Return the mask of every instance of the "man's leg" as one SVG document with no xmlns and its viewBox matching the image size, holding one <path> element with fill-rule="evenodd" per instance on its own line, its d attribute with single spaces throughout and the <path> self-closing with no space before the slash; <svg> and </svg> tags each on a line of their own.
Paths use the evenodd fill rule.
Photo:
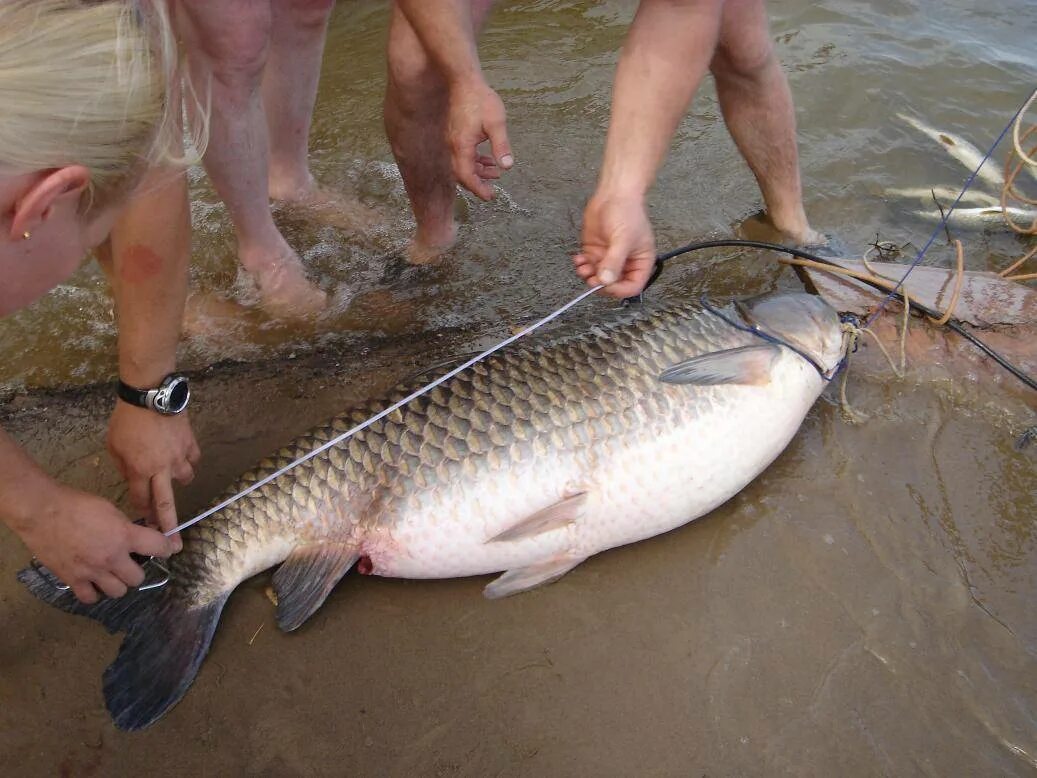
<svg viewBox="0 0 1037 778">
<path fill-rule="evenodd" d="M 268 173 L 268 135 L 259 86 L 267 54 L 272 12 L 267 0 L 180 0 L 177 21 L 187 46 L 191 75 L 198 90 L 211 89 L 210 140 L 203 161 L 214 186 L 227 205 L 235 227 L 241 264 L 256 278 L 265 306 L 279 314 L 306 314 L 323 308 L 326 296 L 307 280 L 300 260 L 273 223 L 267 195 Z"/>
<path fill-rule="evenodd" d="M 804 211 L 796 141 L 795 113 L 787 80 L 773 51 L 764 0 L 726 0 L 723 7 L 718 47 L 711 65 L 720 104 L 726 124 L 736 144 L 758 181 L 769 217 L 774 226 L 792 240 L 802 244 L 821 243 L 824 238 L 810 228 Z"/>
<path fill-rule="evenodd" d="M 262 85 L 262 91 L 270 142 L 269 193 L 272 198 L 283 200 L 300 200 L 317 188 L 309 168 L 308 157 L 308 142 L 313 110 L 315 104 L 328 21 L 335 0 L 272 0 L 272 22 L 269 52 Z"/>
<path fill-rule="evenodd" d="M 270 143 L 269 194 L 271 198 L 303 207 L 305 215 L 346 230 L 361 230 L 377 224 L 377 214 L 354 199 L 320 186 L 310 171 L 308 142 L 318 88 L 328 23 L 335 0 L 272 0 L 272 22 L 269 51 L 262 83 L 262 95 Z"/>
<path fill-rule="evenodd" d="M 401 11 L 394 5 L 389 29 L 387 89 L 384 106 L 384 120 L 391 147 L 401 173 L 417 224 L 417 230 L 408 252 L 411 262 L 422 263 L 433 260 L 452 245 L 456 237 L 454 206 L 457 194 L 446 137 L 447 85 L 432 63 L 415 32 Z M 473 27 L 478 30 L 485 20 L 493 0 L 472 0 Z"/>
</svg>

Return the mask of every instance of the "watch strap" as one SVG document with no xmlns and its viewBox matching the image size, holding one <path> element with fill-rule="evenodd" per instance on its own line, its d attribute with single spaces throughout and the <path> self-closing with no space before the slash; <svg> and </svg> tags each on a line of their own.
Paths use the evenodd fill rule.
<svg viewBox="0 0 1037 778">
<path fill-rule="evenodd" d="M 148 399 L 149 391 L 136 388 L 127 384 L 120 379 L 117 386 L 117 396 L 124 401 L 133 405 L 144 408 L 149 408 Z"/>
</svg>

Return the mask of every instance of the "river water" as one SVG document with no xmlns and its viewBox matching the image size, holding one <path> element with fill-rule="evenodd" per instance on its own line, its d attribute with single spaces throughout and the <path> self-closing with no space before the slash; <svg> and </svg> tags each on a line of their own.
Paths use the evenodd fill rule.
<svg viewBox="0 0 1037 778">
<path fill-rule="evenodd" d="M 971 404 L 917 382 L 881 384 L 851 378 L 849 392 L 872 421 L 854 426 L 822 400 L 785 456 L 735 500 L 687 529 L 594 559 L 551 588 L 501 603 L 484 603 L 475 581 L 410 583 L 348 578 L 310 625 L 286 639 L 271 624 L 261 579 L 234 598 L 197 685 L 163 723 L 140 737 L 114 733 L 100 706 L 99 674 L 117 645 L 94 627 L 42 609 L 10 582 L 25 553 L 8 534 L 0 546 L 0 612 L 11 629 L 0 641 L 0 750 L 36 772 L 122 774 L 130 768 L 288 774 L 433 775 L 667 774 L 1032 775 L 1037 768 L 1037 538 L 1037 458 L 1012 448 L 1012 435 L 1032 410 L 991 401 Z M 250 305 L 250 290 L 238 280 L 229 220 L 201 172 L 191 171 L 195 236 L 191 312 L 181 362 L 199 373 L 195 426 L 207 458 L 198 482 L 181 494 L 181 511 L 199 508 L 250 462 L 349 403 L 380 390 L 435 354 L 468 351 L 567 301 L 579 291 L 568 260 L 602 151 L 614 63 L 634 2 L 501 2 L 480 43 L 487 76 L 505 100 L 517 162 L 494 203 L 462 199 L 460 244 L 439 267 L 404 268 L 397 257 L 411 229 L 403 190 L 381 128 L 386 4 L 341 0 L 332 23 L 312 137 L 315 174 L 386 214 L 372 241 L 278 213 L 279 223 L 336 305 L 318 325 L 301 327 L 268 320 Z M 772 31 L 796 101 L 806 205 L 812 224 L 858 255 L 877 237 L 920 247 L 934 226 L 913 213 L 932 204 L 885 194 L 888 189 L 961 185 L 969 171 L 896 115 L 907 114 L 986 149 L 1037 81 L 1037 10 L 1022 0 L 980 7 L 964 1 L 772 2 Z M 10 397 L 3 421 L 49 469 L 76 485 L 122 499 L 125 493 L 102 451 L 107 389 L 88 388 L 115 376 L 112 305 L 100 272 L 91 264 L 32 309 L 0 323 L 0 385 Z M 708 80 L 680 128 L 650 202 L 660 250 L 699 238 L 727 236 L 761 206 L 754 181 L 728 138 Z M 724 249 L 671 262 L 653 295 L 744 295 L 797 284 L 792 274 L 759 255 Z M 963 235 L 971 269 L 999 269 L 1021 253 L 1023 244 L 997 225 Z M 926 262 L 948 264 L 952 255 L 940 240 Z M 591 301 L 574 314 L 590 321 L 606 301 Z M 258 387 L 263 397 L 243 405 L 239 398 Z"/>
</svg>

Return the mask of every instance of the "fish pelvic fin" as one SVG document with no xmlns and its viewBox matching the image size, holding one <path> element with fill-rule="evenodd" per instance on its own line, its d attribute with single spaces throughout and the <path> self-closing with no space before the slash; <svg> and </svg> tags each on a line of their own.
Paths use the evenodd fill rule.
<svg viewBox="0 0 1037 778">
<path fill-rule="evenodd" d="M 277 598 L 277 620 L 279 628 L 284 631 L 293 631 L 303 624 L 323 603 L 337 583 L 361 557 L 354 545 L 328 542 L 296 547 L 273 576 L 273 585 Z"/>
<path fill-rule="evenodd" d="M 570 525 L 578 519 L 581 514 L 587 498 L 587 492 L 579 492 L 547 507 L 525 518 L 485 542 L 492 543 L 521 540 Z"/>
<path fill-rule="evenodd" d="M 149 727 L 181 699 L 191 685 L 208 650 L 230 590 L 203 605 L 194 605 L 173 587 L 140 591 L 133 588 L 122 598 L 106 598 L 93 605 L 82 604 L 70 591 L 55 588 L 54 581 L 38 569 L 30 567 L 21 571 L 17 577 L 38 598 L 64 611 L 98 620 L 110 632 L 126 631 L 126 635 L 116 658 L 103 674 L 103 685 L 106 704 L 114 722 L 120 729 L 132 731 Z"/>
<path fill-rule="evenodd" d="M 560 578 L 579 564 L 584 561 L 585 557 L 574 559 L 570 557 L 552 559 L 542 563 L 512 570 L 508 570 L 484 587 L 484 596 L 489 599 L 496 599 L 527 591 L 533 588 L 550 583 Z"/>
<path fill-rule="evenodd" d="M 669 367 L 660 374 L 659 379 L 665 383 L 703 385 L 739 384 L 762 385 L 769 383 L 771 368 L 775 360 L 780 354 L 780 349 L 776 346 L 768 344 L 760 344 L 729 349 L 696 356 Z"/>
</svg>

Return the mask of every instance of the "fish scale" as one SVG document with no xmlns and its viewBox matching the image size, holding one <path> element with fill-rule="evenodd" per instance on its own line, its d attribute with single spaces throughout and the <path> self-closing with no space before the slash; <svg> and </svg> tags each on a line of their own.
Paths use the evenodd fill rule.
<svg viewBox="0 0 1037 778">
<path fill-rule="evenodd" d="M 556 579 L 594 553 L 673 529 L 711 510 L 745 486 L 786 446 L 825 383 L 812 365 L 792 350 L 768 344 L 692 303 L 623 311 L 589 330 L 560 329 L 543 345 L 509 348 L 472 366 L 348 438 L 297 465 L 183 532 L 184 550 L 169 561 L 173 582 L 160 592 L 135 591 L 116 604 L 81 605 L 69 594 L 48 589 L 27 570 L 21 574 L 33 592 L 61 608 L 97 618 L 110 629 L 127 631 L 119 656 L 105 673 L 105 696 L 117 726 L 131 729 L 147 726 L 181 698 L 197 672 L 229 594 L 246 577 L 283 562 L 273 578 L 280 627 L 291 630 L 304 623 L 353 564 L 373 575 L 426 578 L 503 573 L 486 587 L 487 597 L 503 596 Z M 831 369 L 842 356 L 842 341 L 837 314 L 815 297 L 778 294 L 724 309 L 727 318 L 751 317 Z M 410 394 L 421 381 L 396 386 L 385 398 L 336 417 L 260 462 L 229 490 L 235 495 Z"/>
</svg>

